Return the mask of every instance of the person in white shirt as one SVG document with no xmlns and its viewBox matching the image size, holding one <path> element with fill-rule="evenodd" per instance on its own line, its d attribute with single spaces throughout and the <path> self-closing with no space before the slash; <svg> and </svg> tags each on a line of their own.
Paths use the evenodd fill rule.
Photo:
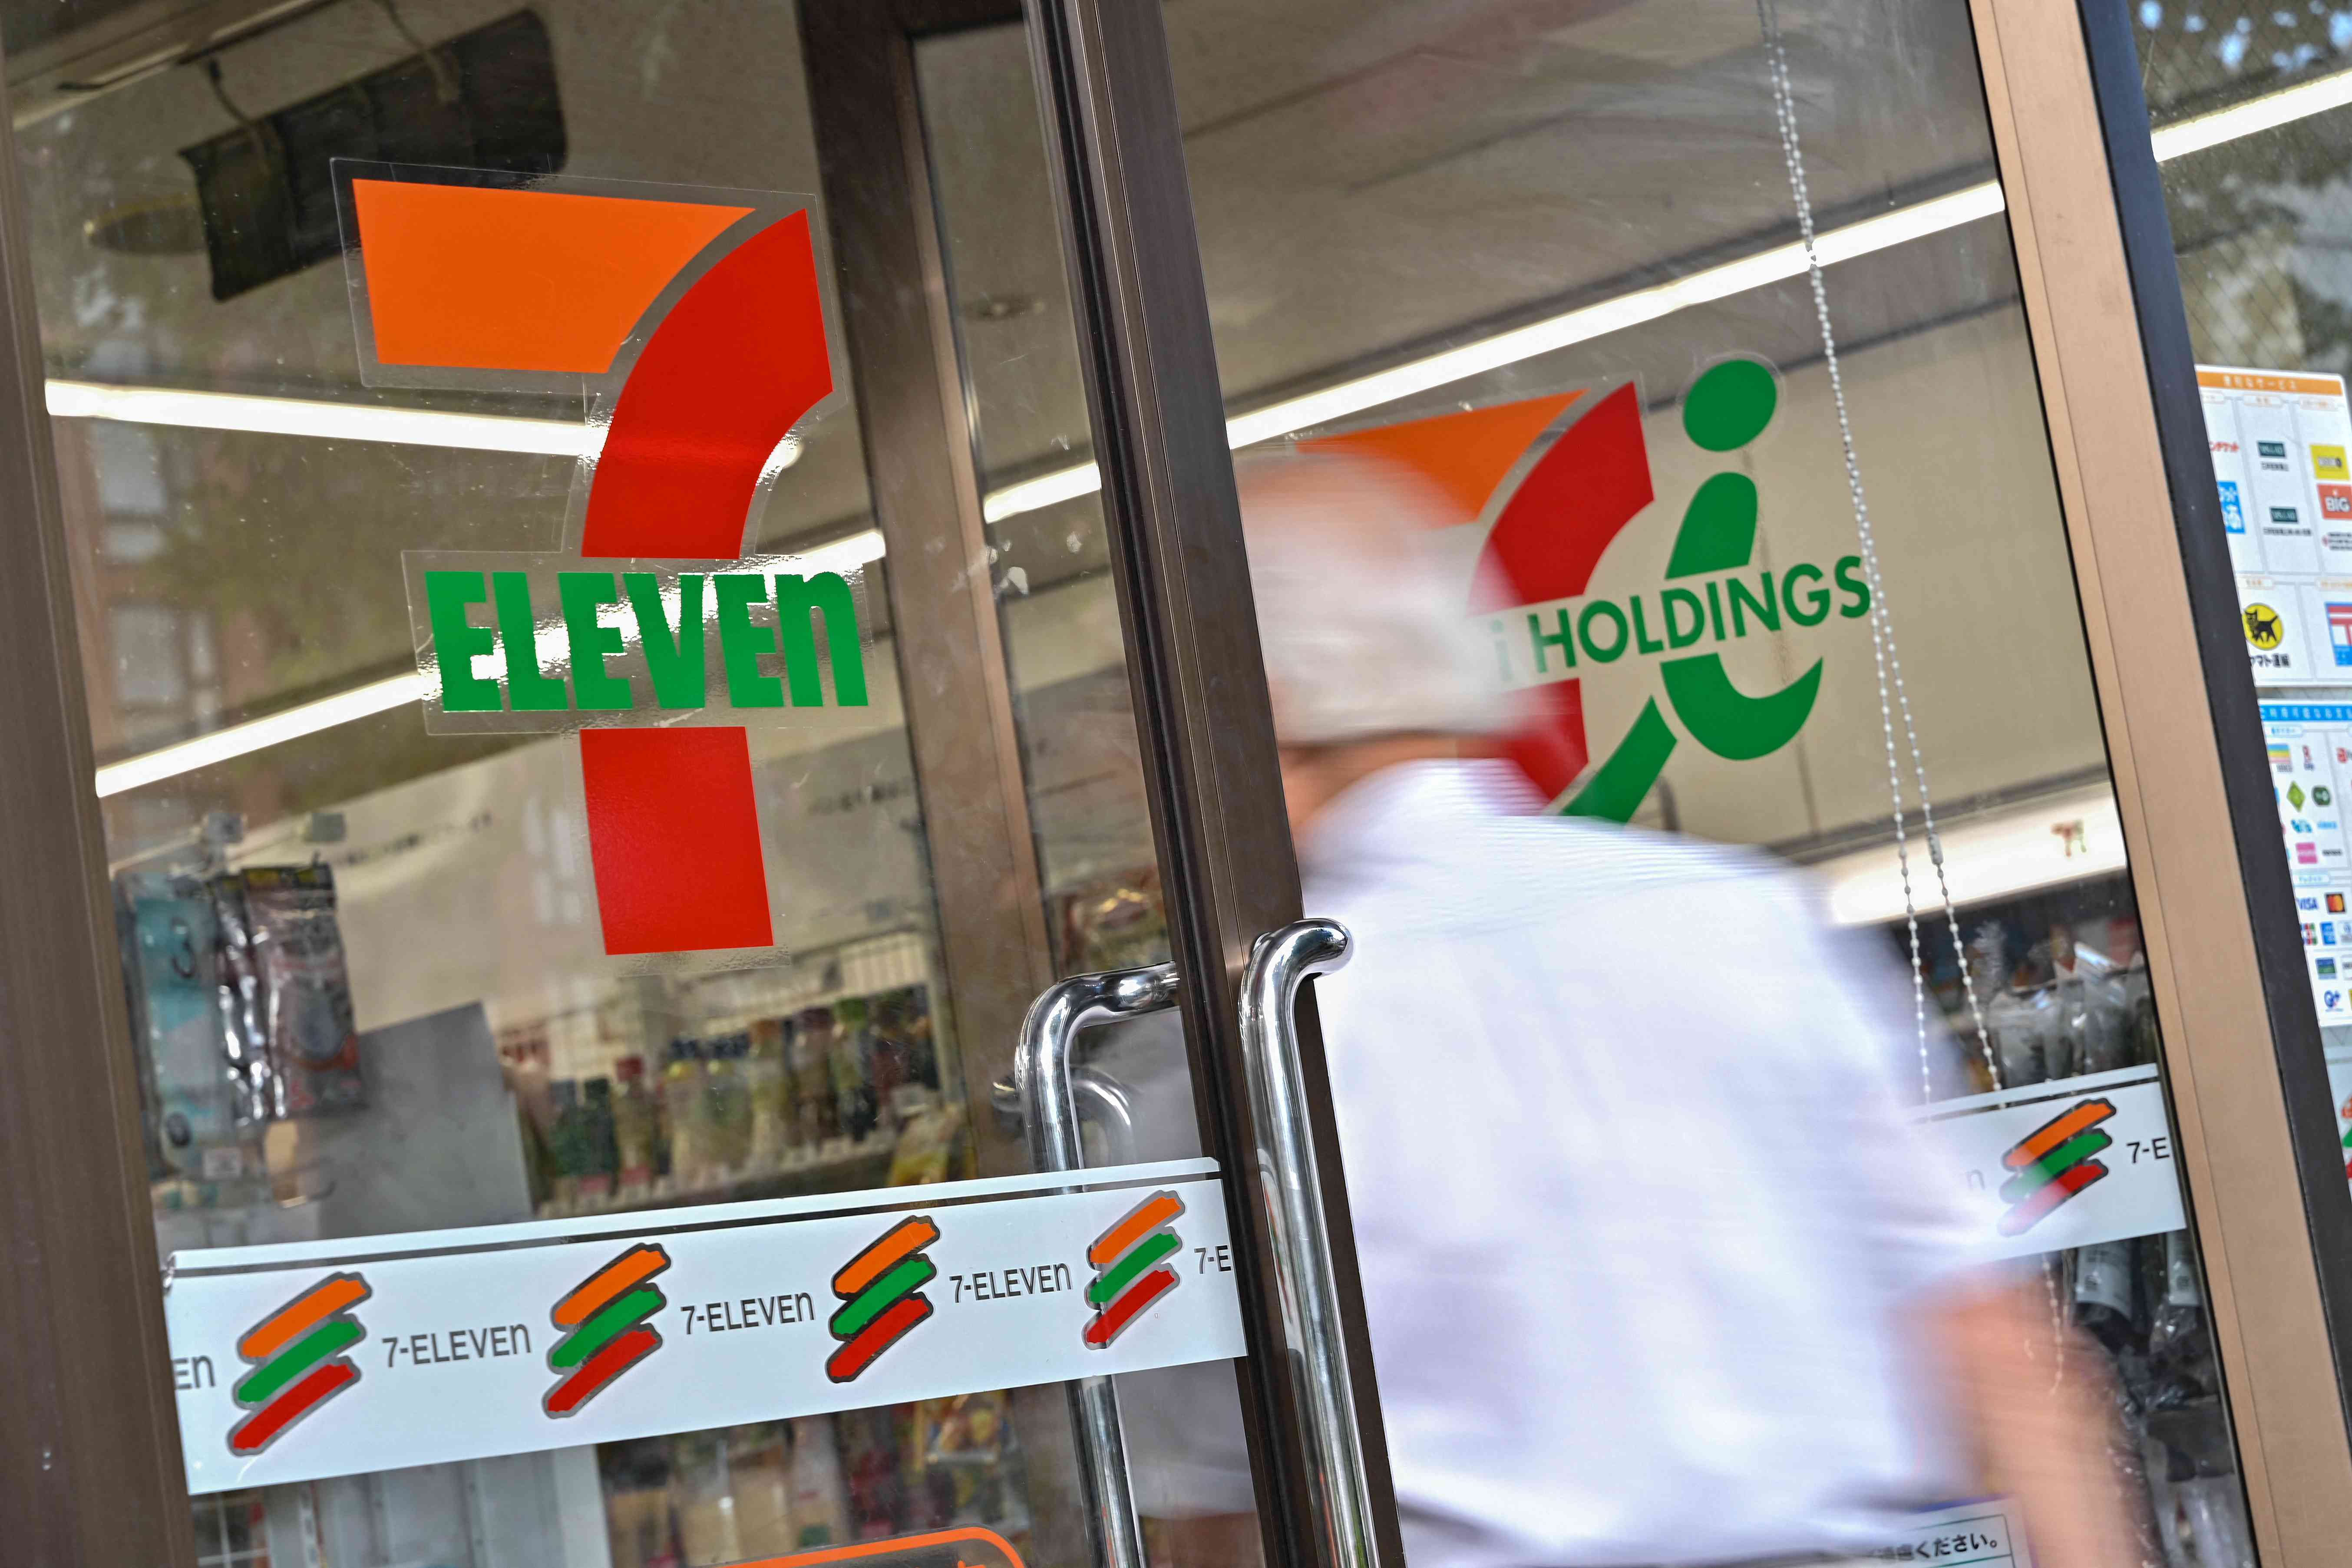
<svg viewBox="0 0 2352 1568">
<path fill-rule="evenodd" d="M 2109 1459 L 2097 1352 L 2075 1346 L 2053 1377 L 2060 1330 L 2038 1281 L 1969 1268 L 1967 1215 L 1901 1114 L 1893 1057 L 1912 1045 L 1909 1008 L 1889 1009 L 1885 970 L 1827 930 L 1801 876 L 1757 852 L 1548 814 L 1513 766 L 1480 756 L 1516 719 L 1465 595 L 1466 573 L 1435 544 L 1444 506 L 1409 470 L 1359 458 L 1292 456 L 1244 465 L 1242 492 L 1260 626 L 1308 914 L 1338 919 L 1354 934 L 1356 961 L 1317 986 L 1391 1469 L 1412 1568 L 1647 1568 L 1654 1564 L 1827 1562 L 1884 1546 L 1913 1510 L 2000 1491 L 2018 1498 L 2040 1568 L 2137 1563 L 2138 1542 Z"/>
</svg>

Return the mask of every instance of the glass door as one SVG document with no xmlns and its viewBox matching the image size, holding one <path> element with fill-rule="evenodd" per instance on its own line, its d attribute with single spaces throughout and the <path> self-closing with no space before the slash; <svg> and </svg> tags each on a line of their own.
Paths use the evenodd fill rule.
<svg viewBox="0 0 2352 1568">
<path fill-rule="evenodd" d="M 2116 785 L 1969 9 L 1865 3 L 1748 7 L 1645 0 L 1619 6 L 1192 5 L 1164 8 L 1186 171 L 1308 910 L 1352 928 L 1365 961 L 1318 984 L 1405 1551 L 1413 1563 L 1722 1563 L 1808 1552 L 2003 1562 L 2021 1538 L 2043 1560 L 2251 1564 L 2255 1540 L 2167 1082 L 2168 1027 Z M 915 58 L 995 544 L 1026 571 L 1076 549 L 1120 482 L 1084 447 L 1102 358 L 1064 327 L 1070 290 L 1045 203 L 987 154 L 1024 128 L 1028 41 L 1011 24 L 928 40 Z M 2066 1440 L 2032 1462 L 1940 1404 L 1952 1313 L 1996 1279 L 2022 1293 L 1979 1349 Z M 1751 847 L 1801 866 L 1828 933 L 1774 951 L 1759 928 L 1812 923 L 1802 900 L 1766 914 L 1741 888 L 1760 864 L 1708 846 Z M 1922 1143 L 1874 1196 L 1843 1192 L 1840 1162 L 1767 1144 L 1791 1127 L 1843 1149 Z M 1838 1050 L 1840 998 L 1889 982 L 1863 1077 Z M 1899 1223 L 1880 1204 L 1896 1189 L 1922 1199 Z M 1578 818 L 1551 839 L 1507 823 Z"/>
<path fill-rule="evenodd" d="M 980 166 L 1050 235 L 1056 212 L 1026 73 L 1010 121 L 927 121 L 908 72 L 919 37 L 983 19 L 949 7 L 348 4 L 155 16 L 143 7 L 8 8 L 5 29 L 37 331 L 121 965 L 163 1310 L 197 1563 L 647 1568 L 846 1557 L 999 1564 L 1247 1562 L 1260 1554 L 1260 1499 L 1322 1497 L 1299 1463 L 1306 1361 L 1346 1405 L 1363 1378 L 1347 1233 L 1318 1234 L 1308 1346 L 1272 1305 L 1312 1209 L 1269 1219 L 1256 1152 L 1233 1152 L 1258 1113 L 1317 1120 L 1319 1078 L 1269 1071 L 1244 1038 L 1297 1047 L 1286 1000 L 1247 1037 L 1231 1005 L 1255 929 L 1225 931 L 1156 847 L 1281 821 L 1275 770 L 1244 775 L 1214 826 L 1170 802 L 1161 723 L 1142 724 L 1105 525 L 1076 513 L 1014 541 L 961 358 L 965 334 L 1003 320 L 1070 335 L 1068 306 L 948 290 L 929 168 Z M 1385 1470 L 1377 1441 L 1354 1458 L 1348 1502 L 1267 1519 L 1285 1556 L 1371 1536 Z M 1232 907 L 1297 912 L 1294 871 L 1260 859 Z M 1219 722 L 1272 748 L 1248 668 Z"/>
</svg>

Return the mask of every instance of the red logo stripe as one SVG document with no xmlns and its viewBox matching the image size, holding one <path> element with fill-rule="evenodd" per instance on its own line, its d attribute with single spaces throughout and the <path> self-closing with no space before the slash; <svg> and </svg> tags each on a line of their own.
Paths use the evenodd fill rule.
<svg viewBox="0 0 2352 1568">
<path fill-rule="evenodd" d="M 748 512 L 764 465 L 787 431 L 833 387 L 807 213 L 802 211 L 768 226 L 719 259 L 673 305 L 631 368 L 593 476 L 581 546 L 583 556 L 733 559 L 742 552 Z M 731 728 L 583 731 L 585 812 L 607 952 L 622 954 L 771 945 L 772 931 L 746 731 Z"/>
<path fill-rule="evenodd" d="M 740 554 L 750 505 L 765 462 L 791 427 L 833 387 L 807 212 L 780 220 L 745 240 L 710 268 L 670 309 L 630 370 L 596 468 L 580 550 L 587 557 L 640 556 L 733 560 Z"/>
<path fill-rule="evenodd" d="M 591 850 L 606 952 L 615 955 L 771 946 L 772 932 L 746 730 L 740 726 L 663 729 L 586 729 L 580 736 Z"/>
</svg>

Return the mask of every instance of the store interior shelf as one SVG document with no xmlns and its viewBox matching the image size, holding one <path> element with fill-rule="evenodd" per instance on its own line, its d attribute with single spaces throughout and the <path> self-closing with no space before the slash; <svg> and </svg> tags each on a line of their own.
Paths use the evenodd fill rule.
<svg viewBox="0 0 2352 1568">
<path fill-rule="evenodd" d="M 798 1195 L 835 1190 L 854 1190 L 882 1185 L 897 1145 L 896 1137 L 876 1135 L 855 1141 L 842 1140 L 818 1152 L 776 1164 L 728 1172 L 716 1181 L 683 1187 L 664 1177 L 647 1184 L 625 1186 L 611 1194 L 550 1199 L 538 1206 L 538 1217 L 545 1219 L 646 1211 Z"/>
</svg>

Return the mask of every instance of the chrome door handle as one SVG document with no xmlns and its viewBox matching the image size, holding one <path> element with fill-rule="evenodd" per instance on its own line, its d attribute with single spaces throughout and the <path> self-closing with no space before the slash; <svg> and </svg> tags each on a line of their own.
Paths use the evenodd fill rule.
<svg viewBox="0 0 2352 1568">
<path fill-rule="evenodd" d="M 1339 1312 L 1330 1239 L 1320 1201 L 1320 1175 L 1310 1133 L 1295 1021 L 1296 994 L 1308 977 L 1341 969 L 1351 956 L 1352 940 L 1345 927 L 1333 921 L 1311 919 L 1286 925 L 1258 939 L 1243 977 L 1239 1027 L 1248 1067 L 1261 1176 L 1267 1195 L 1271 1241 L 1288 1352 L 1297 1367 L 1309 1418 L 1306 1438 L 1314 1470 L 1312 1505 L 1324 1531 L 1330 1562 L 1343 1568 L 1369 1568 L 1373 1557 L 1373 1513 Z"/>
<path fill-rule="evenodd" d="M 1041 993 L 1025 1016 L 1013 1059 L 1013 1082 L 1034 1163 L 1041 1171 L 1075 1171 L 1085 1166 L 1071 1063 L 1078 1034 L 1090 1026 L 1160 1010 L 1174 1005 L 1179 981 L 1172 963 L 1139 969 L 1079 976 L 1060 982 Z M 1116 1389 L 1108 1375 L 1074 1379 L 1069 1387 L 1083 1484 L 1100 1568 L 1145 1568 L 1145 1557 L 1126 1456 Z M 1131 1118 L 1123 1094 L 1098 1075 L 1085 1074 L 1092 1098 L 1131 1134 Z"/>
<path fill-rule="evenodd" d="M 1069 1068 L 1070 1083 L 1082 1129 L 1089 1121 L 1103 1132 L 1110 1164 L 1137 1163 L 1139 1158 L 1132 1099 L 1125 1086 L 1093 1066 L 1079 1064 Z M 997 1079 L 991 1087 L 992 1108 L 1017 1125 L 1024 1121 L 1021 1094 L 1012 1077 Z"/>
</svg>

